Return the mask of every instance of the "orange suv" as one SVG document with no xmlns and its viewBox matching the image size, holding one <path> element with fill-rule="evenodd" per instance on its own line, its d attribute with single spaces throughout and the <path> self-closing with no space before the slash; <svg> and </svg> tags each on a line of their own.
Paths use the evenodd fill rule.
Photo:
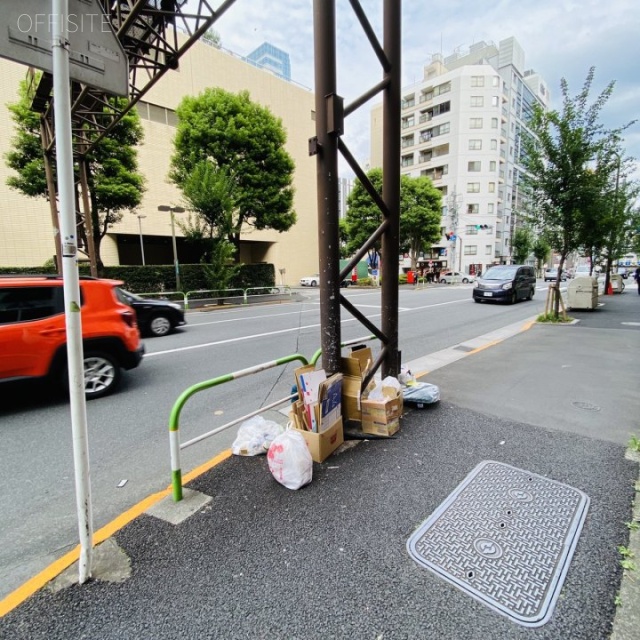
<svg viewBox="0 0 640 640">
<path fill-rule="evenodd" d="M 60 386 L 65 386 L 67 382 L 66 330 L 65 325 L 63 283 L 59 276 L 22 276 L 0 276 L 0 383 L 29 378 L 45 378 Z M 119 301 L 115 289 L 123 282 L 102 279 L 80 278 L 82 336 L 83 340 L 85 392 L 87 399 L 104 396 L 114 391 L 120 380 L 122 370 L 136 368 L 141 361 L 144 353 L 134 311 Z"/>
</svg>

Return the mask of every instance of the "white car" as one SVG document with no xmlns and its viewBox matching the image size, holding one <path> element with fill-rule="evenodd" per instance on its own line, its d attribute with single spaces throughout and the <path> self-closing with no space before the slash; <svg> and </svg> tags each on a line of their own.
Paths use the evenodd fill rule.
<svg viewBox="0 0 640 640">
<path fill-rule="evenodd" d="M 466 284 L 471 283 L 476 281 L 476 277 L 472 275 L 454 271 L 448 271 L 440 274 L 439 282 L 442 284 L 448 284 L 461 283 Z"/>
<path fill-rule="evenodd" d="M 300 278 L 300 286 L 307 286 L 314 287 L 318 286 L 320 282 L 320 278 L 319 274 L 315 274 L 307 277 Z"/>
<path fill-rule="evenodd" d="M 306 277 L 300 279 L 301 286 L 307 286 L 314 287 L 319 286 L 320 280 L 319 274 L 314 274 L 314 275 Z M 351 280 L 347 279 L 341 281 L 340 286 L 342 288 L 346 288 L 352 285 Z"/>
</svg>

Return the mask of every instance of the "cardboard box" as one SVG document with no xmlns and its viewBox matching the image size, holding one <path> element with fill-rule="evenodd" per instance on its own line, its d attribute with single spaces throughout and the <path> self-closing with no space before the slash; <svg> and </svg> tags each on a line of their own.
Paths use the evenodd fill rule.
<svg viewBox="0 0 640 640">
<path fill-rule="evenodd" d="M 362 411 L 362 429 L 364 433 L 387 436 L 391 435 L 399 430 L 399 420 L 403 410 L 403 400 L 402 393 L 389 387 L 383 388 L 384 400 L 377 400 L 365 399 L 361 401 Z"/>
<path fill-rule="evenodd" d="M 394 435 L 400 429 L 399 418 L 386 423 L 380 423 L 371 421 L 366 423 L 362 422 L 362 431 L 364 434 L 368 434 L 388 437 Z"/>
<path fill-rule="evenodd" d="M 343 427 L 342 418 L 339 418 L 331 427 L 320 433 L 316 433 L 303 429 L 300 430 L 306 442 L 314 462 L 320 463 L 327 459 L 344 441 Z M 294 425 L 296 421 L 294 417 Z"/>
<path fill-rule="evenodd" d="M 361 388 L 363 379 L 371 368 L 373 361 L 373 355 L 370 347 L 362 347 L 353 349 L 348 357 L 341 358 L 342 370 L 344 375 L 342 397 L 342 415 L 345 420 L 360 422 L 362 420 L 361 407 Z"/>
</svg>

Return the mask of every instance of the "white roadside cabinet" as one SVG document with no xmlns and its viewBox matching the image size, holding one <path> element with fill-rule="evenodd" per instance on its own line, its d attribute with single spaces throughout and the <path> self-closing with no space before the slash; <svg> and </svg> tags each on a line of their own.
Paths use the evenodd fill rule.
<svg viewBox="0 0 640 640">
<path fill-rule="evenodd" d="M 569 283 L 567 296 L 568 308 L 573 309 L 588 309 L 592 310 L 596 308 L 598 303 L 598 285 L 597 278 L 588 277 L 577 277 Z"/>
</svg>

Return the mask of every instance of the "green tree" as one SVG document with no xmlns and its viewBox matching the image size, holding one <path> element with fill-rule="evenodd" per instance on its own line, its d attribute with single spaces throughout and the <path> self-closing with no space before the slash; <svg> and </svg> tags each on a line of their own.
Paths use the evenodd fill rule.
<svg viewBox="0 0 640 640">
<path fill-rule="evenodd" d="M 374 202 L 360 180 L 356 180 L 347 200 L 348 209 L 345 219 L 345 228 L 347 240 L 346 245 L 346 252 L 349 257 L 357 252 L 381 224 L 383 215 L 378 207 Z M 370 170 L 366 175 L 377 193 L 382 194 L 382 169 L 376 168 Z M 373 268 L 378 268 L 381 244 L 379 239 L 368 251 L 369 264 Z"/>
<path fill-rule="evenodd" d="M 550 245 L 543 236 L 537 236 L 533 243 L 532 250 L 536 263 L 536 267 L 539 276 L 541 276 L 544 263 L 546 263 L 550 255 L 551 249 Z"/>
<path fill-rule="evenodd" d="M 228 179 L 232 206 L 230 215 L 218 207 L 219 217 L 207 220 L 212 228 L 224 233 L 235 248 L 235 256 L 238 261 L 241 231 L 249 227 L 259 230 L 272 229 L 281 232 L 287 231 L 297 221 L 293 207 L 293 180 L 294 162 L 284 147 L 286 135 L 282 122 L 265 107 L 252 102 L 247 91 L 234 94 L 218 88 L 211 88 L 196 97 L 185 97 L 177 109 L 178 123 L 174 144 L 175 153 L 172 157 L 170 177 L 186 196 L 185 189 L 193 172 L 205 162 L 210 164 L 216 180 Z M 219 202 L 219 196 L 214 194 L 214 201 Z"/>
<path fill-rule="evenodd" d="M 532 251 L 534 242 L 533 235 L 529 229 L 525 228 L 519 228 L 515 231 L 512 243 L 512 251 L 514 258 L 516 264 L 524 264 Z"/>
<path fill-rule="evenodd" d="M 409 250 L 412 271 L 416 269 L 419 254 L 439 240 L 441 236 L 442 196 L 441 191 L 435 188 L 431 180 L 427 176 L 413 177 L 402 175 L 401 180 L 400 225 L 400 237 L 401 245 L 405 245 Z"/>
<path fill-rule="evenodd" d="M 143 131 L 137 111 L 131 109 L 103 139 L 96 144 L 87 156 L 89 170 L 88 177 L 95 251 L 99 272 L 103 267 L 100 252 L 101 241 L 113 226 L 121 221 L 126 211 L 132 211 L 141 203 L 145 188 L 145 179 L 138 169 L 137 146 L 141 144 L 143 139 Z M 120 109 L 126 105 L 126 100 L 118 99 Z"/>
<path fill-rule="evenodd" d="M 585 220 L 594 210 L 597 186 L 603 182 L 602 173 L 611 170 L 611 164 L 606 159 L 624 127 L 612 131 L 606 130 L 599 121 L 600 112 L 612 94 L 614 83 L 610 83 L 589 106 L 589 96 L 595 69 L 591 68 L 581 91 L 576 97 L 571 97 L 566 79 L 562 79 L 561 88 L 563 99 L 562 109 L 546 112 L 536 104 L 529 125 L 533 135 L 523 136 L 524 155 L 522 161 L 526 171 L 523 178 L 523 185 L 529 197 L 530 208 L 527 213 L 533 227 L 540 230 L 560 256 L 560 261 L 553 308 L 557 317 L 560 303 L 558 295 L 560 276 L 567 256 L 581 247 Z"/>
<path fill-rule="evenodd" d="M 103 269 L 100 257 L 100 242 L 112 226 L 121 220 L 125 211 L 134 209 L 140 204 L 144 190 L 144 178 L 138 171 L 136 146 L 142 142 L 143 132 L 137 112 L 133 109 L 96 145 L 87 157 L 91 213 L 94 233 L 94 244 L 99 272 Z M 27 86 L 24 81 L 20 84 L 18 102 L 8 105 L 15 125 L 15 134 L 12 140 L 13 149 L 5 155 L 7 166 L 16 172 L 7 179 L 7 185 L 31 197 L 50 197 L 45 177 L 44 160 L 40 128 L 40 116 L 31 110 Z M 82 228 L 79 235 L 86 237 Z M 120 101 L 121 108 L 125 101 Z"/>
</svg>

